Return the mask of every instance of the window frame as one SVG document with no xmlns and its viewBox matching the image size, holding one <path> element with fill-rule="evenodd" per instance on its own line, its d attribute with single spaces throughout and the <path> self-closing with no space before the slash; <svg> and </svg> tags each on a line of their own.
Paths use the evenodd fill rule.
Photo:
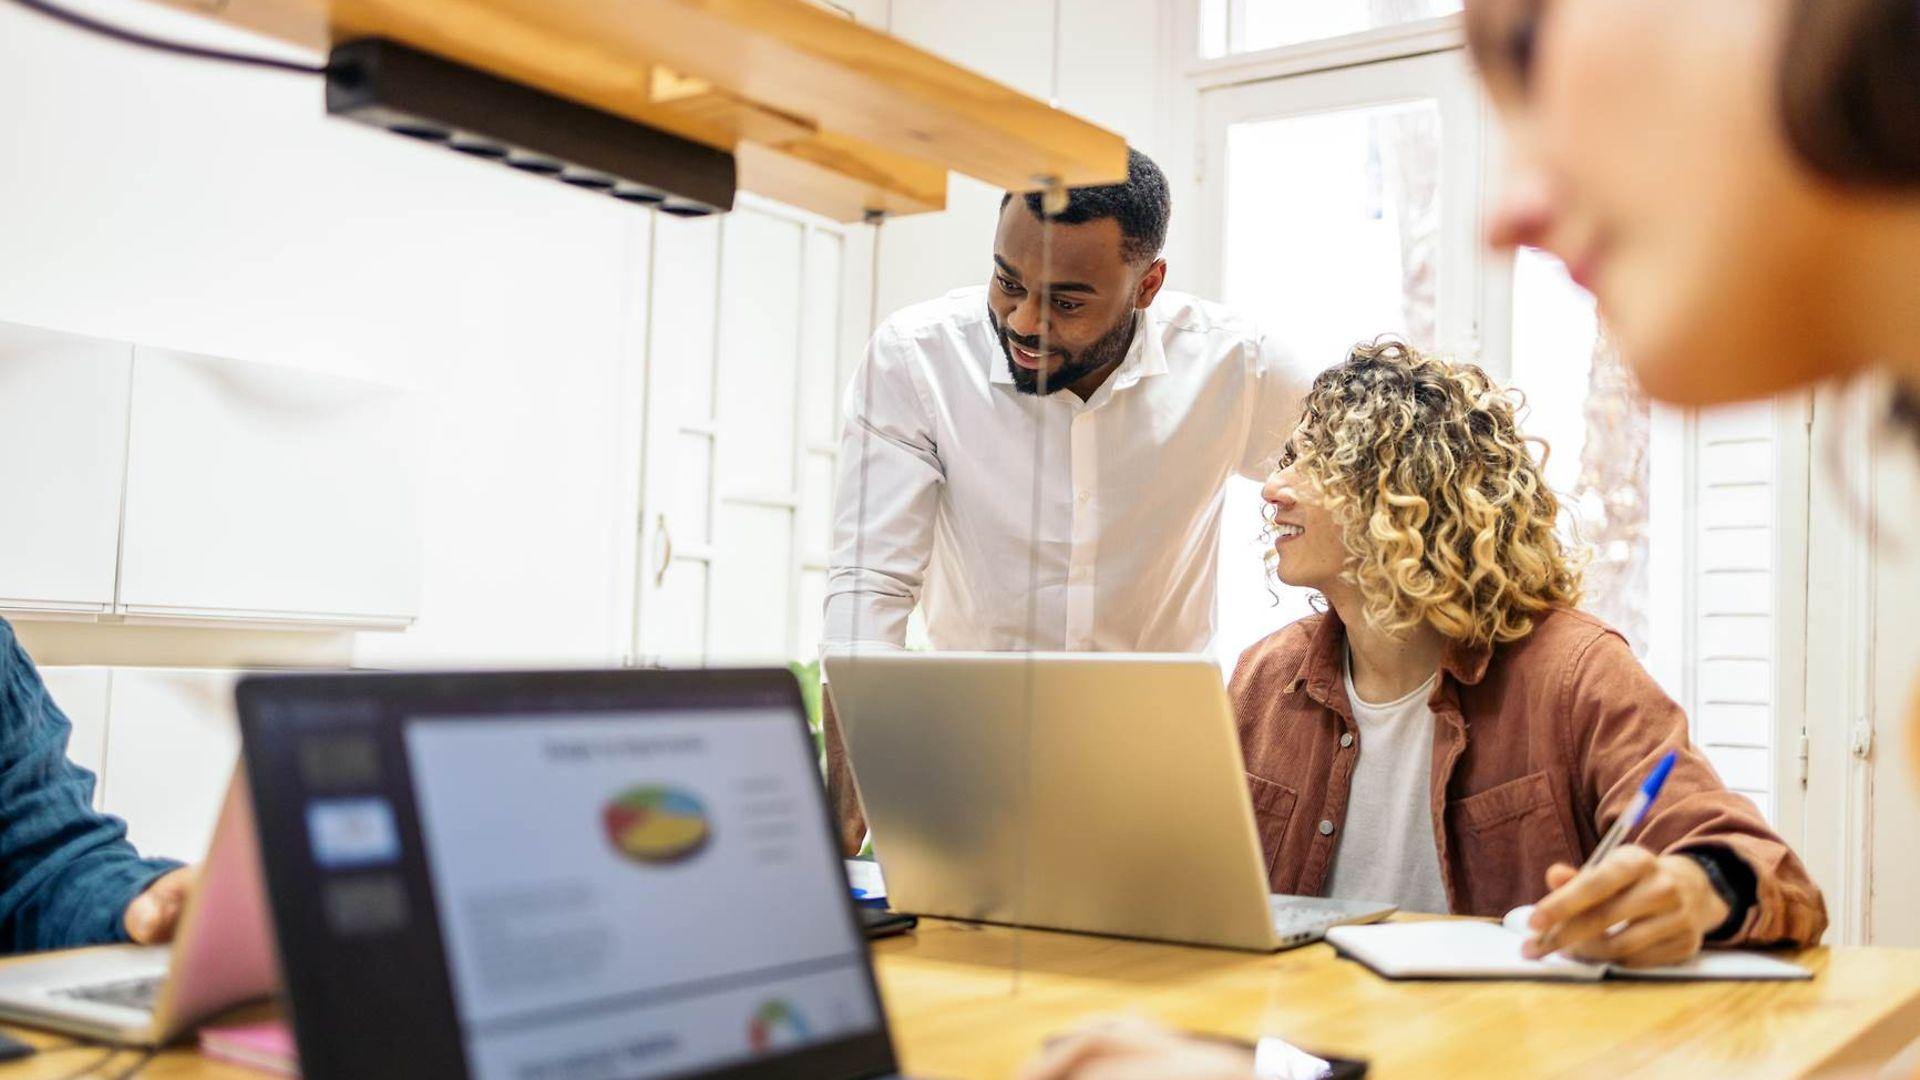
<svg viewBox="0 0 1920 1080">
<path fill-rule="evenodd" d="M 1206 56 L 1200 37 L 1202 5 L 1209 0 L 1174 0 L 1177 13 L 1173 52 L 1179 74 L 1189 83 L 1201 89 L 1243 83 L 1463 48 L 1466 42 L 1464 17 L 1455 13 L 1265 49 L 1237 52 L 1230 49 L 1246 0 L 1228 0 L 1227 50 L 1216 56 Z"/>
<path fill-rule="evenodd" d="M 1223 296 L 1228 131 L 1231 125 L 1433 99 L 1442 115 L 1442 193 L 1436 317 L 1440 346 L 1456 351 L 1471 350 L 1503 379 L 1510 370 L 1510 326 L 1489 336 L 1485 329 L 1511 313 L 1511 279 L 1510 260 L 1491 258 L 1480 241 L 1485 229 L 1488 111 L 1454 49 L 1377 60 L 1366 63 L 1200 89 L 1194 121 L 1198 151 L 1194 181 L 1200 220 L 1200 252 L 1212 253 L 1197 260 L 1196 277 L 1205 296 Z M 1457 184 L 1465 188 L 1465 198 L 1447 197 Z"/>
</svg>

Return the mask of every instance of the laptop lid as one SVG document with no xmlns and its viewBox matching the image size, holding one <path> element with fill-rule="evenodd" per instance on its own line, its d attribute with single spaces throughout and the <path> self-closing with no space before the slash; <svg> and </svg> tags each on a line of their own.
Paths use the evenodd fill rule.
<svg viewBox="0 0 1920 1080">
<path fill-rule="evenodd" d="M 204 862 L 182 913 L 171 952 L 169 975 L 154 1004 L 153 1037 L 156 1044 L 169 1041 L 196 1023 L 230 1006 L 269 995 L 277 986 L 274 939 L 262 883 L 259 849 L 246 780 L 241 766 L 236 764 Z"/>
<path fill-rule="evenodd" d="M 1256 950 L 1279 947 L 1268 904 L 1267 868 L 1255 828 L 1240 748 L 1220 669 L 1208 658 L 1179 655 L 870 652 L 826 656 L 829 684 L 893 908 L 918 914 Z"/>
<path fill-rule="evenodd" d="M 891 1042 L 835 844 L 796 681 L 785 670 L 267 676 L 244 679 L 237 688 L 245 753 L 304 1073 L 308 1078 L 457 1076 L 570 1080 L 609 1077 L 865 1077 L 893 1070 Z"/>
</svg>

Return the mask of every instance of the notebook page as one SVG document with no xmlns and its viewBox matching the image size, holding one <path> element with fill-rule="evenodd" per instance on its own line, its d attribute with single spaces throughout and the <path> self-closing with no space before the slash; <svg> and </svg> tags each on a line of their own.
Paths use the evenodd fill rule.
<svg viewBox="0 0 1920 1080">
<path fill-rule="evenodd" d="M 1609 965 L 1609 976 L 1618 979 L 1664 981 L 1721 980 L 1734 981 L 1804 980 L 1813 978 L 1811 970 L 1789 962 L 1753 952 L 1705 949 L 1689 963 L 1679 965 L 1640 969 Z"/>
<path fill-rule="evenodd" d="M 1617 965 L 1605 965 L 1610 978 L 1663 981 L 1722 981 L 1800 980 L 1813 978 L 1807 968 L 1756 952 L 1707 948 L 1688 963 L 1652 968 L 1634 968 Z M 1526 924 L 1533 910 L 1531 904 L 1509 911 L 1502 922 L 1503 928 L 1523 939 L 1532 935 Z"/>
<path fill-rule="evenodd" d="M 1328 931 L 1326 939 L 1337 948 L 1389 978 L 1480 979 L 1539 979 L 1565 981 L 1597 981 L 1605 975 L 1605 968 L 1557 956 L 1531 961 L 1520 954 L 1524 939 L 1499 924 L 1474 921 L 1439 920 L 1362 926 L 1341 926 Z"/>
</svg>

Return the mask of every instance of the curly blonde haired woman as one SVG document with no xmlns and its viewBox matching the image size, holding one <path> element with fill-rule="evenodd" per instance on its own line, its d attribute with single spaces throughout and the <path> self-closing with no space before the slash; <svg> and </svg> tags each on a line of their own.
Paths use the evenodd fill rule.
<svg viewBox="0 0 1920 1080">
<path fill-rule="evenodd" d="M 1682 963 L 1706 945 L 1813 945 L 1828 924 L 1823 899 L 1799 860 L 1744 797 L 1729 792 L 1689 741 L 1687 723 L 1615 631 L 1578 609 L 1581 563 L 1555 532 L 1559 506 L 1516 423 L 1516 399 L 1476 367 L 1422 356 L 1398 341 L 1363 344 L 1311 384 L 1301 418 L 1264 490 L 1273 545 L 1268 566 L 1282 582 L 1318 591 L 1326 609 L 1282 629 L 1243 653 L 1230 686 L 1272 891 L 1396 902 L 1405 910 L 1493 917 L 1537 901 L 1534 927 L 1577 956 L 1630 965 Z M 1062 1041 L 1029 1067 L 1028 1078 L 1245 1077 L 1246 1052 L 1128 1021 Z M 1580 866 L 1653 766 L 1669 750 L 1678 757 L 1661 796 L 1631 843 L 1573 882 Z"/>
<path fill-rule="evenodd" d="M 1278 472 L 1265 485 L 1277 578 L 1323 595 L 1328 609 L 1285 628 L 1245 652 L 1231 683 L 1253 798 L 1274 892 L 1392 901 L 1409 910 L 1491 916 L 1537 901 L 1534 928 L 1577 956 L 1635 966 L 1688 960 L 1704 944 L 1813 944 L 1827 924 L 1821 897 L 1798 860 L 1746 799 L 1728 791 L 1688 740 L 1686 717 L 1643 669 L 1620 634 L 1579 610 L 1580 566 L 1555 532 L 1559 506 L 1516 423 L 1514 398 L 1477 367 L 1424 357 L 1396 340 L 1361 346 L 1314 381 Z M 1636 837 L 1571 886 L 1568 882 L 1657 761 L 1670 750 L 1679 755 L 1662 796 Z"/>
</svg>

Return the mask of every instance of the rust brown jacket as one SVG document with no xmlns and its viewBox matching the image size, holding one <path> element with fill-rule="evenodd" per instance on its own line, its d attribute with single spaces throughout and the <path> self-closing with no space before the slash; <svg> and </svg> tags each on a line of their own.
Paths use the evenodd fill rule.
<svg viewBox="0 0 1920 1080">
<path fill-rule="evenodd" d="M 1823 899 L 1798 858 L 1769 827 L 1749 799 L 1728 791 L 1689 739 L 1686 717 L 1633 656 L 1623 637 L 1584 612 L 1557 609 L 1539 617 L 1527 638 L 1489 648 L 1452 647 L 1429 699 L 1435 722 L 1431 785 L 1435 841 L 1452 913 L 1495 917 L 1545 895 L 1544 873 L 1555 861 L 1580 865 L 1665 751 L 1678 750 L 1678 760 L 1649 816 L 1632 840 L 1660 854 L 1716 845 L 1733 853 L 1755 873 L 1757 900 L 1727 944 L 1814 944 L 1828 925 Z M 1274 892 L 1319 896 L 1341 840 L 1353 769 L 1364 736 L 1352 718 L 1344 681 L 1345 627 L 1331 610 L 1294 623 L 1248 649 L 1230 684 L 1259 832 Z"/>
</svg>

